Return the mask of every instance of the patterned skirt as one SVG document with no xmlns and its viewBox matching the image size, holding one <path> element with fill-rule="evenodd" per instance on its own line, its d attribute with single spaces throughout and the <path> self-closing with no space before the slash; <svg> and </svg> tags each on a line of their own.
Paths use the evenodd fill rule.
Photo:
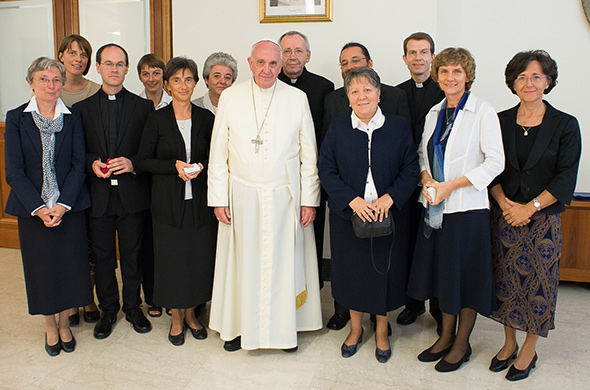
<svg viewBox="0 0 590 390">
<path fill-rule="evenodd" d="M 523 227 L 513 227 L 507 224 L 498 205 L 492 202 L 491 217 L 492 247 L 498 304 L 498 310 L 492 313 L 491 318 L 509 327 L 546 338 L 549 330 L 554 329 L 554 321 L 559 280 L 559 271 L 562 235 L 560 214 L 548 215 L 542 212 L 536 212 L 531 218 L 531 222 Z"/>
</svg>

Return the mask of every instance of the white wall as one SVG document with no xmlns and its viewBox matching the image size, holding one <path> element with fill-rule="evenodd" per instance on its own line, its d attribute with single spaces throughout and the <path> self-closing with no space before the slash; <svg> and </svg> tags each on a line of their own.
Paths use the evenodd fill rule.
<svg viewBox="0 0 590 390">
<path fill-rule="evenodd" d="M 238 81 L 247 79 L 250 74 L 246 60 L 253 42 L 268 37 L 276 39 L 287 30 L 299 30 L 310 38 L 313 56 L 307 68 L 332 80 L 337 87 L 342 85 L 338 61 L 339 50 L 348 41 L 359 41 L 368 47 L 376 69 L 385 83 L 396 85 L 408 78 L 408 72 L 401 59 L 403 38 L 416 31 L 427 31 L 435 39 L 437 51 L 450 46 L 460 46 L 469 49 L 477 60 L 476 81 L 472 89 L 479 97 L 488 101 L 499 111 L 515 105 L 518 100 L 504 84 L 503 73 L 506 64 L 517 51 L 541 48 L 547 50 L 559 64 L 559 84 L 546 98 L 556 107 L 577 117 L 581 125 L 584 145 L 577 190 L 590 192 L 590 155 L 583 152 L 590 147 L 590 107 L 584 91 L 590 91 L 590 80 L 586 66 L 590 61 L 590 26 L 585 18 L 580 0 L 497 0 L 493 1 L 471 0 L 424 0 L 410 1 L 388 0 L 333 0 L 333 22 L 262 24 L 258 22 L 258 1 L 173 0 L 173 41 L 174 55 L 184 55 L 195 60 L 201 68 L 207 56 L 214 51 L 226 51 L 238 59 L 239 69 Z M 207 87 L 200 81 L 194 97 L 204 94 Z"/>
</svg>

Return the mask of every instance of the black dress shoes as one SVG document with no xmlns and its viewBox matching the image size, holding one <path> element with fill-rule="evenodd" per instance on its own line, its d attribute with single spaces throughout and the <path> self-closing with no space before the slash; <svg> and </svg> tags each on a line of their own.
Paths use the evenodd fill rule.
<svg viewBox="0 0 590 390">
<path fill-rule="evenodd" d="M 297 352 L 298 348 L 298 346 L 295 346 L 295 347 L 287 349 L 283 349 L 284 352 L 288 353 L 292 353 Z"/>
<path fill-rule="evenodd" d="M 171 324 L 170 330 L 168 336 L 169 341 L 175 346 L 180 346 L 184 344 L 185 340 L 185 327 L 183 326 L 181 333 L 173 336 L 171 333 L 172 328 Z"/>
<path fill-rule="evenodd" d="M 418 355 L 418 360 L 422 362 L 431 362 L 438 361 L 450 351 L 452 346 L 450 346 L 438 352 L 434 353 L 432 351 L 432 347 L 429 348 Z"/>
<path fill-rule="evenodd" d="M 435 365 L 435 369 L 439 372 L 450 372 L 455 371 L 460 368 L 463 363 L 468 362 L 472 353 L 472 350 L 469 344 L 466 352 L 463 356 L 458 362 L 454 363 L 449 363 L 443 358 Z"/>
<path fill-rule="evenodd" d="M 185 326 L 188 327 L 193 337 L 194 338 L 198 340 L 205 340 L 208 336 L 206 328 L 203 325 L 201 329 L 195 329 L 191 327 L 185 322 Z"/>
<path fill-rule="evenodd" d="M 151 322 L 148 320 L 140 309 L 136 309 L 127 314 L 126 315 L 126 320 L 131 323 L 134 329 L 138 333 L 147 333 L 151 331 L 152 327 Z"/>
<path fill-rule="evenodd" d="M 535 353 L 534 357 L 529 365 L 526 369 L 522 370 L 517 369 L 514 365 L 511 366 L 505 378 L 510 381 L 517 381 L 525 379 L 528 377 L 532 369 L 536 367 L 536 363 L 539 356 Z"/>
<path fill-rule="evenodd" d="M 241 337 L 239 336 L 229 341 L 224 342 L 224 347 L 223 347 L 226 351 L 231 352 L 237 351 L 241 349 Z"/>
<path fill-rule="evenodd" d="M 72 315 L 69 315 L 69 326 L 76 326 L 78 325 L 80 321 L 79 310 L 77 309 L 76 313 Z"/>
<path fill-rule="evenodd" d="M 61 348 L 65 351 L 64 352 L 70 353 L 74 351 L 76 346 L 76 341 L 70 329 L 71 336 L 71 340 L 69 342 L 65 342 L 62 340 L 60 340 L 61 344 Z"/>
<path fill-rule="evenodd" d="M 502 360 L 498 359 L 496 354 L 493 358 L 488 369 L 493 372 L 499 372 L 504 370 L 508 368 L 509 361 L 517 358 L 518 350 L 519 349 L 518 344 L 517 344 L 515 349 L 513 353 L 508 359 Z"/>
<path fill-rule="evenodd" d="M 59 340 L 59 338 L 57 343 L 53 345 L 48 345 L 47 340 L 47 334 L 45 334 L 45 349 L 48 354 L 53 357 L 59 355 L 60 352 L 62 347 L 61 340 Z"/>
<path fill-rule="evenodd" d="M 95 323 L 99 321 L 100 317 L 100 313 L 98 309 L 93 311 L 86 311 L 84 308 L 84 320 L 88 323 Z"/>
<path fill-rule="evenodd" d="M 350 319 L 350 314 L 348 313 L 345 314 L 335 313 L 330 319 L 327 324 L 327 328 L 333 330 L 340 330 L 344 327 L 345 327 L 348 322 Z"/>
<path fill-rule="evenodd" d="M 425 308 L 423 307 L 418 311 L 413 310 L 406 307 L 398 316 L 396 320 L 398 324 L 403 325 L 407 325 L 411 324 L 416 321 L 417 317 L 422 314 L 425 313 Z"/>
<path fill-rule="evenodd" d="M 103 312 L 102 316 L 96 324 L 94 328 L 94 337 L 97 339 L 104 339 L 108 337 L 111 333 L 113 327 L 116 322 L 116 318 L 117 312 Z"/>
</svg>

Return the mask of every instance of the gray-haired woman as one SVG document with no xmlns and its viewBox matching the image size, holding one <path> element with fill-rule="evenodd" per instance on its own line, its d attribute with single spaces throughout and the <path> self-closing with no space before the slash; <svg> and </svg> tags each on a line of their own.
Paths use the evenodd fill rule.
<svg viewBox="0 0 590 390">
<path fill-rule="evenodd" d="M 50 356 L 57 356 L 62 349 L 66 352 L 74 351 L 76 342 L 69 327 L 69 308 L 88 305 L 92 302 L 84 209 L 90 206 L 89 194 L 85 184 L 85 145 L 81 119 L 78 112 L 67 108 L 60 98 L 61 90 L 66 78 L 64 65 L 57 60 L 41 57 L 34 61 L 28 70 L 27 81 L 35 94 L 28 103 L 8 112 L 6 117 L 5 148 L 6 180 L 11 188 L 5 211 L 17 217 L 29 311 L 31 315 L 41 314 L 45 316 L 46 328 L 45 349 Z M 54 314 L 59 314 L 57 322 Z"/>
<path fill-rule="evenodd" d="M 214 114 L 216 114 L 217 107 L 221 93 L 227 88 L 233 84 L 237 77 L 238 72 L 237 65 L 237 61 L 229 54 L 221 52 L 215 52 L 208 57 L 205 62 L 203 72 L 203 77 L 208 88 L 209 92 L 191 102 L 199 107 L 207 109 Z"/>
</svg>

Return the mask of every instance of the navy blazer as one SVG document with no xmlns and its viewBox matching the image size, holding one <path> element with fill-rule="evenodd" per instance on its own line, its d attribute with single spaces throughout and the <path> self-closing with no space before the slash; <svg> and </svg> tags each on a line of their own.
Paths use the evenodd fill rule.
<svg viewBox="0 0 590 390">
<path fill-rule="evenodd" d="M 342 87 L 326 95 L 325 102 L 325 109 L 324 118 L 322 124 L 322 131 L 320 137 L 320 144 L 326 135 L 332 120 L 337 117 L 350 117 L 352 110 L 350 106 L 348 98 L 343 87 Z M 381 93 L 379 106 L 384 114 L 397 115 L 404 117 L 409 121 L 411 120 L 408 104 L 405 92 L 399 88 L 381 83 Z"/>
<path fill-rule="evenodd" d="M 513 199 L 519 188 L 529 201 L 536 197 L 546 190 L 556 198 L 557 202 L 543 209 L 544 213 L 551 214 L 563 212 L 566 204 L 570 204 L 576 184 L 578 168 L 581 152 L 581 137 L 579 125 L 576 118 L 566 113 L 559 111 L 545 101 L 546 111 L 534 144 L 529 156 L 523 167 L 519 166 L 516 149 L 516 131 L 523 131 L 516 123 L 517 112 L 519 105 L 498 114 L 500 120 L 506 160 L 505 169 L 491 184 L 490 188 L 500 183 L 505 194 L 509 199 Z"/>
<path fill-rule="evenodd" d="M 6 204 L 5 213 L 19 217 L 32 217 L 31 212 L 45 204 L 41 197 L 43 179 L 42 156 L 42 148 L 40 132 L 34 121 L 31 112 L 23 112 L 29 103 L 25 103 L 19 107 L 8 112 L 6 118 L 5 143 L 5 161 L 6 181 L 12 188 Z M 71 114 L 64 114 L 62 130 L 55 134 L 55 154 L 54 159 L 56 174 L 60 195 L 57 202 L 70 206 L 73 213 L 90 207 L 90 199 L 88 191 L 84 183 L 85 179 L 85 153 L 84 136 L 80 114 L 75 110 L 70 109 Z"/>
<path fill-rule="evenodd" d="M 329 210 L 344 219 L 351 220 L 352 212 L 349 203 L 358 196 L 363 198 L 369 166 L 368 151 L 368 134 L 352 127 L 351 117 L 340 117 L 333 120 L 321 148 L 318 163 L 320 181 L 328 195 Z M 373 132 L 371 146 L 371 168 L 378 196 L 388 193 L 394 201 L 391 211 L 395 215 L 401 210 L 416 188 L 419 178 L 419 170 L 418 157 L 408 121 L 404 118 L 396 115 L 386 115 L 385 124 Z"/>
<path fill-rule="evenodd" d="M 102 217 L 106 212 L 111 192 L 111 179 L 117 179 L 120 198 L 125 211 L 129 213 L 134 213 L 149 209 L 150 203 L 150 177 L 139 170 L 137 166 L 136 156 L 144 126 L 150 112 L 154 111 L 153 101 L 144 99 L 124 89 L 125 93 L 122 110 L 120 114 L 120 123 L 115 154 L 119 157 L 125 157 L 131 160 L 135 173 L 125 173 L 118 175 L 111 175 L 108 179 L 103 179 L 96 176 L 92 169 L 92 163 L 99 159 L 104 163 L 108 159 L 106 138 L 103 126 L 99 100 L 101 91 L 77 103 L 73 107 L 80 111 L 83 123 L 86 145 L 86 170 L 88 174 L 87 182 L 91 197 L 90 217 Z"/>
<path fill-rule="evenodd" d="M 167 105 L 149 115 L 142 137 L 137 158 L 139 168 L 143 171 L 152 173 L 152 185 L 151 208 L 153 218 L 161 223 L 177 226 L 181 226 L 184 209 L 185 183 L 179 176 L 175 166 L 176 160 L 187 161 L 185 143 L 177 124 L 172 104 Z M 191 115 L 191 163 L 201 163 L 205 169 L 191 182 L 193 201 L 193 218 L 196 227 L 211 223 L 217 223 L 213 210 L 207 206 L 207 169 L 214 116 L 208 110 L 200 108 L 193 104 Z"/>
</svg>

